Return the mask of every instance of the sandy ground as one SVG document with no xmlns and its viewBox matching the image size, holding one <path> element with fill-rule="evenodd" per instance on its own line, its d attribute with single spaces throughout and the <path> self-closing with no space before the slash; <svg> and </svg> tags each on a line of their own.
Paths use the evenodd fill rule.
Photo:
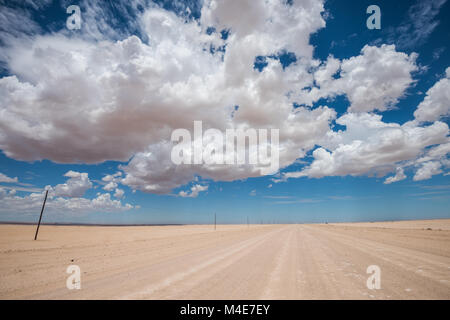
<svg viewBox="0 0 450 320">
<path fill-rule="evenodd" d="M 38 242 L 33 241 L 35 226 L 0 225 L 0 299 L 7 299 L 273 299 L 450 299 L 450 219 L 442 220 L 320 225 L 250 225 L 219 226 L 216 232 L 212 226 L 96 227 L 80 226 L 41 226 Z M 81 290 L 66 289 L 67 268 L 71 263 L 81 267 Z M 369 274 L 365 272 L 369 265 L 378 265 L 381 270 L 381 290 L 368 290 L 366 283 Z"/>
</svg>

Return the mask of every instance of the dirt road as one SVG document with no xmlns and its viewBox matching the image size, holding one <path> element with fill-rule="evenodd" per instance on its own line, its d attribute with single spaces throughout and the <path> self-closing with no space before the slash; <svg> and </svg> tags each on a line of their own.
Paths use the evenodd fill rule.
<svg viewBox="0 0 450 320">
<path fill-rule="evenodd" d="M 428 230 L 411 221 L 411 227 L 396 228 L 394 223 L 388 227 L 376 224 L 316 225 L 283 225 L 219 226 L 217 232 L 210 226 L 116 227 L 42 226 L 39 241 L 32 241 L 34 226 L 0 225 L 0 298 L 51 299 L 305 299 L 450 299 L 450 220 L 442 220 L 436 224 L 444 227 L 440 230 Z M 66 285 L 68 265 L 78 265 L 81 270 L 81 290 L 67 290 Z M 366 272 L 369 265 L 378 265 L 381 271 L 381 290 L 368 290 L 366 283 L 369 276 Z"/>
</svg>

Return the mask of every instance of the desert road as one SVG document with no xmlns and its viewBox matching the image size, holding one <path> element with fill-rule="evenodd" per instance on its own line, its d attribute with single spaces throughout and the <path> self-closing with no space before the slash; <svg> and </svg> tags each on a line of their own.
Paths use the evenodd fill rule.
<svg viewBox="0 0 450 320">
<path fill-rule="evenodd" d="M 84 226 L 41 226 L 39 240 L 33 241 L 35 227 L 20 225 L 0 225 L 0 299 L 450 299 L 450 220 L 438 220 L 354 224 L 242 225 L 219 225 L 215 232 L 213 226 L 138 226 L 116 227 Z M 81 271 L 81 290 L 70 290 L 65 286 L 69 274 L 65 272 L 69 265 L 78 265 Z M 380 289 L 368 289 L 366 282 L 370 275 L 365 272 L 370 264 L 380 267 Z"/>
</svg>

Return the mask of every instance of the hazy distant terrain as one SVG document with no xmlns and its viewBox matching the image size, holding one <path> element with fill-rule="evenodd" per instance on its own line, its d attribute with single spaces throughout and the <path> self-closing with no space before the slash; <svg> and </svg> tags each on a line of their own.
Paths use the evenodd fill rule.
<svg viewBox="0 0 450 320">
<path fill-rule="evenodd" d="M 214 226 L 131 226 L 127 227 L 41 226 L 38 242 L 33 240 L 35 227 L 27 225 L 0 225 L 0 298 L 53 299 L 260 299 L 450 299 L 450 219 L 441 220 L 315 225 L 221 225 L 214 231 Z M 66 267 L 77 264 L 81 269 L 81 290 L 66 289 Z M 370 275 L 365 272 L 369 265 L 378 265 L 381 271 L 381 290 L 369 290 L 365 284 Z"/>
</svg>

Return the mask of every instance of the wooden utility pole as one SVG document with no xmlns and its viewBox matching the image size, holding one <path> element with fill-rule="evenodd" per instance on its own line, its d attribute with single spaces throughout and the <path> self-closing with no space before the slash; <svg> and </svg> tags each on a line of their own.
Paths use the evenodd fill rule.
<svg viewBox="0 0 450 320">
<path fill-rule="evenodd" d="M 37 240 L 38 233 L 42 217 L 46 201 L 48 193 L 48 189 L 47 188 L 44 200 L 41 211 L 39 220 L 36 231 L 34 240 Z"/>
<path fill-rule="evenodd" d="M 247 215 L 247 225 L 249 228 L 249 219 Z"/>
<path fill-rule="evenodd" d="M 214 230 L 216 230 L 216 214 L 215 212 L 214 219 Z"/>
</svg>

